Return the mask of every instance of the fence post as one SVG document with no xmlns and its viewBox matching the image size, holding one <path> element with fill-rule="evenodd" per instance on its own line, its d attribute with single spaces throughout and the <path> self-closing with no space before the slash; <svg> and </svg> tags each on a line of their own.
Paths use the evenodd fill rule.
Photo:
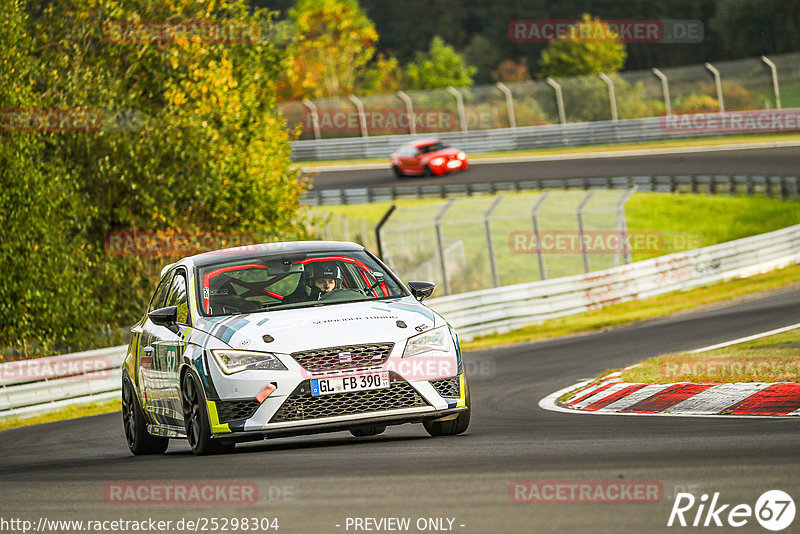
<svg viewBox="0 0 800 534">
<path fill-rule="evenodd" d="M 513 96 L 509 88 L 505 84 L 501 82 L 497 82 L 496 86 L 505 96 L 509 121 L 510 128 L 515 128 L 518 126 L 516 125 L 515 112 L 513 102 Z"/>
<path fill-rule="evenodd" d="M 771 71 L 773 88 L 776 100 L 776 109 L 781 110 L 781 106 L 780 93 L 777 72 L 777 68 L 775 64 L 770 59 L 765 56 L 761 56 L 762 61 L 769 67 Z"/>
<path fill-rule="evenodd" d="M 364 107 L 362 101 L 354 95 L 348 95 L 348 99 L 356 106 L 358 112 L 359 118 L 360 126 L 362 137 L 369 137 L 367 128 L 367 124 Z"/>
<path fill-rule="evenodd" d="M 384 260 L 382 241 L 381 234 L 381 230 L 384 225 L 388 220 L 396 208 L 396 204 L 392 204 L 384 215 L 378 223 L 375 229 L 375 234 L 376 238 L 377 246 L 378 257 L 382 260 Z"/>
<path fill-rule="evenodd" d="M 319 121 L 319 117 L 316 105 L 312 101 L 305 97 L 302 101 L 305 106 L 310 110 L 311 114 L 311 118 L 312 126 L 314 131 L 315 139 L 321 139 L 321 134 Z"/>
<path fill-rule="evenodd" d="M 405 104 L 406 108 L 406 112 L 408 116 L 409 120 L 409 133 L 412 135 L 416 135 L 416 127 L 414 114 L 413 109 L 413 103 L 410 97 L 404 91 L 398 90 L 396 94 Z"/>
<path fill-rule="evenodd" d="M 553 78 L 549 77 L 545 80 L 555 91 L 557 106 L 559 115 L 559 119 L 561 124 L 566 124 L 565 112 L 564 107 L 563 95 L 561 86 Z"/>
<path fill-rule="evenodd" d="M 618 120 L 617 103 L 616 103 L 614 82 L 608 75 L 604 73 L 600 73 L 599 75 L 602 80 L 606 83 L 608 87 L 610 107 L 612 121 L 617 122 Z"/>
<path fill-rule="evenodd" d="M 468 130 L 464 105 L 463 99 L 463 95 L 455 88 L 451 86 L 447 86 L 447 91 L 455 97 L 457 102 L 457 109 L 461 126 L 462 132 L 467 132 Z"/>
<path fill-rule="evenodd" d="M 627 191 L 620 200 L 617 205 L 617 224 L 618 240 L 623 243 L 624 261 L 627 265 L 632 262 L 632 252 L 627 242 L 628 232 L 627 223 L 625 213 L 625 206 L 637 189 L 637 185 L 635 185 Z M 619 266 L 619 254 L 615 254 L 614 259 L 614 265 Z"/>
<path fill-rule="evenodd" d="M 723 95 L 721 85 L 721 80 L 719 71 L 709 63 L 707 61 L 705 64 L 706 69 L 710 71 L 713 75 L 715 80 L 716 89 L 720 113 L 724 113 L 725 111 Z"/>
<path fill-rule="evenodd" d="M 435 226 L 437 245 L 439 251 L 441 274 L 442 272 L 444 291 L 445 295 L 449 294 L 449 282 L 447 272 L 444 245 L 444 238 L 441 226 L 441 222 L 446 213 L 455 201 L 455 199 L 450 199 L 438 214 L 435 219 Z"/>
<path fill-rule="evenodd" d="M 484 221 L 489 259 L 493 286 L 495 287 L 499 287 L 499 277 L 493 240 L 491 229 L 491 222 L 490 218 L 497 207 L 504 197 L 503 195 L 499 195 L 494 201 L 484 215 Z"/>
<path fill-rule="evenodd" d="M 537 258 L 540 276 L 541 281 L 542 280 L 546 279 L 546 273 L 541 242 L 541 234 L 539 226 L 539 221 L 538 217 L 540 208 L 544 203 L 551 192 L 548 190 L 543 193 L 534 206 L 531 214 L 533 223 L 534 233 L 536 241 L 537 251 Z"/>
<path fill-rule="evenodd" d="M 594 190 L 590 190 L 586 195 L 579 205 L 576 212 L 577 216 L 578 227 L 582 253 L 584 269 L 585 273 L 589 273 L 590 269 L 588 257 L 588 250 L 587 250 L 584 236 L 585 232 L 583 220 L 583 211 L 586 205 L 593 196 L 595 192 Z"/>
<path fill-rule="evenodd" d="M 652 68 L 652 72 L 661 82 L 662 90 L 665 106 L 665 111 L 666 115 L 672 115 L 670 100 L 668 82 L 668 78 L 663 73 L 663 72 L 656 68 Z"/>
</svg>

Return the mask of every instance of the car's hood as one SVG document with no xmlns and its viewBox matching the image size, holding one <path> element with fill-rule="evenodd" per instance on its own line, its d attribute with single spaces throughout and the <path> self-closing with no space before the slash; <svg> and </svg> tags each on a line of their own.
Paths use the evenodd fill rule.
<svg viewBox="0 0 800 534">
<path fill-rule="evenodd" d="M 430 159 L 436 157 L 455 157 L 461 150 L 451 147 L 446 148 L 425 154 L 424 155 L 424 159 Z"/>
<path fill-rule="evenodd" d="M 208 333 L 234 348 L 265 351 L 285 354 L 316 348 L 379 342 L 398 342 L 429 328 L 443 324 L 443 320 L 431 310 L 415 301 L 412 296 L 403 299 L 335 304 L 316 307 L 254 313 L 223 317 L 201 318 L 195 322 L 195 327 Z M 264 342 L 264 336 L 270 336 L 274 341 Z M 398 326 L 399 320 L 405 327 Z"/>
</svg>

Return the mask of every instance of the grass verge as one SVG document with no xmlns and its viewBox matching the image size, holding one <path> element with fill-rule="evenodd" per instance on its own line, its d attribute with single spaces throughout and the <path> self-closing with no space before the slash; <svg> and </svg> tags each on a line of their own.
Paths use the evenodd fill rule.
<svg viewBox="0 0 800 534">
<path fill-rule="evenodd" d="M 646 299 L 626 302 L 572 316 L 552 320 L 504 334 L 480 337 L 472 341 L 462 343 L 462 347 L 465 351 L 561 336 L 589 332 L 622 326 L 645 320 L 690 310 L 702 306 L 720 302 L 764 291 L 791 286 L 800 286 L 800 265 L 793 265 L 786 268 L 742 279 L 736 279 L 714 285 L 683 291 L 678 291 Z"/>
<path fill-rule="evenodd" d="M 117 412 L 121 411 L 121 400 L 113 400 L 103 403 L 95 403 L 71 406 L 67 408 L 54 412 L 28 418 L 12 418 L 0 421 L 0 430 L 56 421 L 66 420 L 95 415 Z"/>
<path fill-rule="evenodd" d="M 537 156 L 571 154 L 582 154 L 596 152 L 615 152 L 636 149 L 698 147 L 755 143 L 799 140 L 796 133 L 770 135 L 758 134 L 677 140 L 659 141 L 648 141 L 619 144 L 594 145 L 577 147 L 557 147 L 515 151 L 495 152 L 470 156 L 470 161 L 477 161 L 488 159 L 521 156 Z M 316 166 L 365 164 L 374 163 L 386 163 L 388 169 L 389 163 L 387 158 L 372 158 L 366 159 L 327 160 L 295 162 L 295 166 L 312 170 Z"/>
<path fill-rule="evenodd" d="M 684 352 L 664 355 L 646 360 L 635 367 L 622 372 L 620 380 L 628 382 L 667 384 L 677 382 L 797 382 L 800 378 L 800 328 L 789 331 L 726 347 L 700 353 Z"/>
</svg>

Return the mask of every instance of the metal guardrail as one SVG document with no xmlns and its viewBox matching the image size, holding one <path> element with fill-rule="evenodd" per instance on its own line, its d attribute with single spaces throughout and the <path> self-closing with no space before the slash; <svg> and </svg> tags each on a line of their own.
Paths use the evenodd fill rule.
<svg viewBox="0 0 800 534">
<path fill-rule="evenodd" d="M 15 417 L 26 417 L 56 411 L 72 405 L 100 402 L 120 398 L 121 366 L 128 346 L 118 346 L 109 348 L 86 351 L 66 355 L 9 362 L 0 364 L 0 419 Z"/>
<path fill-rule="evenodd" d="M 545 125 L 462 132 L 446 132 L 435 134 L 427 134 L 423 137 L 435 137 L 470 154 L 549 148 L 693 138 L 726 135 L 742 134 L 742 131 L 728 131 L 709 128 L 704 131 L 693 129 L 683 130 L 665 127 L 665 116 L 632 119 Z M 292 143 L 292 160 L 297 161 L 380 158 L 388 158 L 402 144 L 424 136 L 407 134 L 365 137 L 310 140 L 299 140 Z M 800 108 L 781 110 L 786 114 L 800 113 Z M 767 114 L 775 111 L 762 110 Z"/>
<path fill-rule="evenodd" d="M 677 192 L 723 194 L 760 194 L 782 198 L 788 198 L 800 194 L 800 180 L 794 176 L 742 175 L 652 175 L 648 176 L 629 176 L 551 179 L 535 179 L 507 182 L 452 184 L 433 184 L 341 189 L 313 190 L 304 195 L 303 202 L 312 206 L 325 205 L 355 204 L 392 201 L 402 199 L 443 198 L 548 189 L 628 189 L 634 187 L 639 191 Z"/>
<path fill-rule="evenodd" d="M 586 274 L 464 293 L 429 300 L 429 306 L 446 317 L 465 341 L 477 336 L 504 332 L 539 323 L 545 320 L 575 314 L 621 302 L 646 298 L 677 290 L 684 290 L 739 277 L 745 277 L 800 262 L 800 224 L 785 229 L 686 252 L 677 253 Z"/>
<path fill-rule="evenodd" d="M 571 315 L 625 301 L 647 298 L 672 291 L 692 288 L 738 277 L 745 277 L 800 262 L 800 224 L 785 229 L 686 252 L 678 253 L 586 274 L 464 293 L 428 300 L 430 307 L 443 315 L 458 331 L 464 341 L 480 335 L 505 332 L 554 318 Z M 70 405 L 108 400 L 120 397 L 121 367 L 127 346 L 119 346 L 74 354 L 0 364 L 0 419 L 29 416 L 55 411 Z"/>
</svg>

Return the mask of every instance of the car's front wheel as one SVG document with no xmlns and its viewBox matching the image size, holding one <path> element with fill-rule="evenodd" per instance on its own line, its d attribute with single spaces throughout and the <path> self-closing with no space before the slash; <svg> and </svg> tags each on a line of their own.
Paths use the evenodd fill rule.
<svg viewBox="0 0 800 534">
<path fill-rule="evenodd" d="M 137 399 L 136 393 L 127 375 L 122 381 L 122 411 L 125 434 L 130 451 L 135 455 L 158 454 L 165 452 L 168 447 L 169 439 L 150 435 L 147 431 L 143 413 Z"/>
<path fill-rule="evenodd" d="M 211 438 L 211 429 L 204 397 L 198 380 L 191 372 L 187 372 L 184 377 L 181 389 L 182 406 L 187 437 L 192 451 L 197 455 L 217 454 L 234 450 L 235 443 L 222 441 Z"/>
<path fill-rule="evenodd" d="M 465 404 L 467 410 L 460 412 L 456 418 L 444 421 L 422 421 L 427 432 L 433 437 L 457 435 L 466 431 L 470 423 L 471 409 L 471 403 L 468 382 L 467 384 L 466 377 L 464 382 L 465 388 Z"/>
</svg>

